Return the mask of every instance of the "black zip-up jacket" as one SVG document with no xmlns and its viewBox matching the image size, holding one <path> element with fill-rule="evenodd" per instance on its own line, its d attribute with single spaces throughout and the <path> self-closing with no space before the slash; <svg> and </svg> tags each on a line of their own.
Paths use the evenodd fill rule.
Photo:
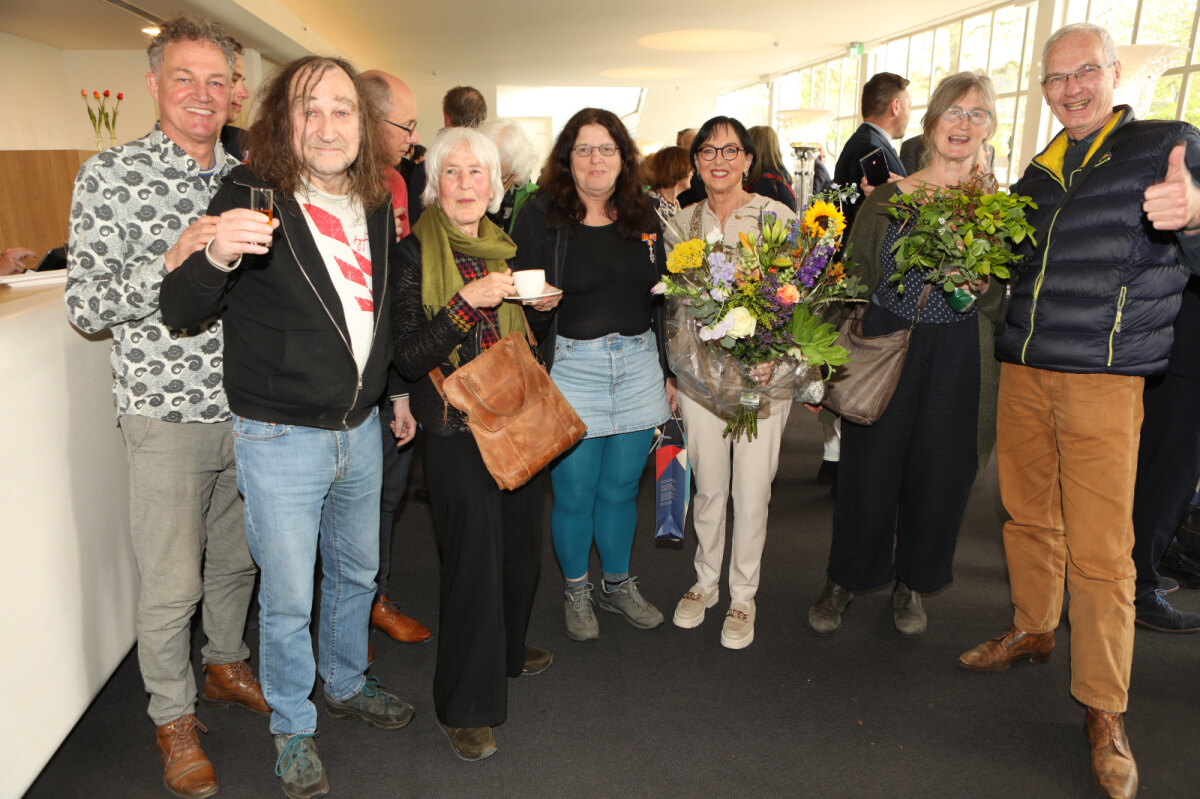
<svg viewBox="0 0 1200 799">
<path fill-rule="evenodd" d="M 339 296 L 296 198 L 282 200 L 277 192 L 274 213 L 281 223 L 268 254 L 243 256 L 240 265 L 228 273 L 212 266 L 203 250 L 195 253 L 163 280 L 159 305 L 169 326 L 184 328 L 220 314 L 225 332 L 225 384 L 232 412 L 253 420 L 329 429 L 347 429 L 364 421 L 385 391 L 392 351 L 389 264 L 397 246 L 390 200 L 367 215 L 375 328 L 370 355 L 360 380 Z M 218 215 L 235 207 L 249 207 L 249 188 L 266 186 L 246 166 L 232 170 L 209 205 L 208 214 Z"/>
<path fill-rule="evenodd" d="M 1039 207 L 1028 216 L 1036 231 L 1037 248 L 1022 245 L 1027 259 L 1010 284 L 1012 293 L 1004 330 L 997 339 L 996 354 L 999 360 L 1058 372 L 1148 375 L 1164 372 L 1172 347 L 1173 323 L 1180 306 L 1180 295 L 1188 280 L 1176 233 L 1154 229 L 1142 210 L 1144 189 L 1164 178 L 1169 153 L 1179 141 L 1188 143 L 1187 163 L 1194 177 L 1199 177 L 1200 133 L 1188 123 L 1161 120 L 1133 121 L 1130 108 L 1122 106 L 1094 143 L 1093 152 L 1106 138 L 1120 132 L 1109 153 L 1101 156 L 1065 207 L 1056 208 L 1073 176 L 1061 175 L 1067 137 L 1062 132 L 1036 157 L 1011 191 L 1031 196 Z"/>
</svg>

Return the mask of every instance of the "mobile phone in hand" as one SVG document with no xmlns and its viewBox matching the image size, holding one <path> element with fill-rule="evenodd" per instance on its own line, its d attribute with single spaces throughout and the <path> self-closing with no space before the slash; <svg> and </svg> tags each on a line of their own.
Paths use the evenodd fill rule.
<svg viewBox="0 0 1200 799">
<path fill-rule="evenodd" d="M 877 148 L 860 159 L 860 165 L 868 183 L 873 186 L 878 186 L 887 182 L 891 175 L 882 148 Z"/>
</svg>

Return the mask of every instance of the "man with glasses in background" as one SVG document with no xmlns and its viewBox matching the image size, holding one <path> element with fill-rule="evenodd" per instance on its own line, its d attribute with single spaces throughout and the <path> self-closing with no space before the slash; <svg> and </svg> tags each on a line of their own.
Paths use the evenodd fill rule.
<svg viewBox="0 0 1200 799">
<path fill-rule="evenodd" d="M 1012 191 L 1032 197 L 1038 206 L 1030 214 L 1037 241 L 1025 243 L 1026 261 L 1010 283 L 1011 302 L 995 353 L 1002 363 L 997 422 L 997 460 L 1002 499 L 1011 518 L 1003 529 L 1015 620 L 1006 633 L 961 655 L 959 665 L 978 672 L 1002 671 L 1019 659 L 1048 660 L 1062 609 L 1064 580 L 1070 592 L 1071 694 L 1085 706 L 1093 778 L 1107 797 L 1133 797 L 1137 790 L 1137 771 L 1124 730 L 1134 634 L 1133 501 L 1145 376 L 1163 373 L 1172 347 L 1172 329 L 1189 269 L 1200 269 L 1200 193 L 1193 176 L 1200 175 L 1200 132 L 1186 122 L 1133 120 L 1131 108 L 1111 104 L 1122 73 L 1113 39 L 1103 27 L 1079 22 L 1054 32 L 1043 47 L 1043 96 L 1063 129 L 1033 161 Z"/>
</svg>

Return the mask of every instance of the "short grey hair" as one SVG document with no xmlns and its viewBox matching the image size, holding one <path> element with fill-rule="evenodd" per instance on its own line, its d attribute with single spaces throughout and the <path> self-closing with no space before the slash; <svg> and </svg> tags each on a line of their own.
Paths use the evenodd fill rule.
<svg viewBox="0 0 1200 799">
<path fill-rule="evenodd" d="M 528 183 L 538 163 L 538 158 L 532 142 L 520 122 L 511 118 L 498 117 L 487 120 L 479 130 L 489 137 L 497 147 L 501 164 L 508 164 L 508 171 L 516 176 L 516 186 L 523 186 Z"/>
<path fill-rule="evenodd" d="M 1052 47 L 1065 37 L 1076 34 L 1084 34 L 1094 36 L 1100 41 L 1103 51 L 1103 56 L 1106 62 L 1115 62 L 1119 60 L 1115 41 L 1110 33 L 1105 27 L 1088 22 L 1079 22 L 1066 25 L 1051 34 L 1044 44 L 1042 54 L 1042 71 L 1044 77 L 1046 59 Z"/>
<path fill-rule="evenodd" d="M 425 158 L 427 181 L 421 197 L 424 208 L 428 208 L 438 204 L 439 187 L 444 163 L 449 154 L 460 145 L 465 144 L 488 171 L 493 196 L 488 207 L 489 213 L 495 213 L 499 210 L 504 193 L 499 153 L 494 143 L 486 136 L 474 128 L 462 127 L 452 127 L 441 130 L 429 146 Z"/>
<path fill-rule="evenodd" d="M 391 112 L 392 108 L 392 93 L 387 81 L 383 76 L 377 73 L 360 75 L 360 90 L 370 101 L 381 117 Z"/>
<path fill-rule="evenodd" d="M 933 141 L 936 125 L 948 108 L 952 107 L 957 100 L 973 90 L 977 91 L 982 98 L 983 106 L 989 113 L 988 133 L 981 140 L 981 145 L 989 139 L 996 129 L 996 93 L 991 78 L 981 71 L 963 71 L 946 76 L 939 82 L 930 97 L 928 105 L 922 120 L 922 148 L 921 167 L 927 166 L 934 153 Z"/>
<path fill-rule="evenodd" d="M 231 73 L 240 47 L 218 23 L 209 20 L 198 21 L 186 16 L 178 16 L 160 24 L 160 31 L 151 41 L 147 48 L 150 71 L 159 77 L 165 49 L 168 45 L 182 41 L 204 41 L 212 43 L 220 49 L 226 57 Z"/>
</svg>

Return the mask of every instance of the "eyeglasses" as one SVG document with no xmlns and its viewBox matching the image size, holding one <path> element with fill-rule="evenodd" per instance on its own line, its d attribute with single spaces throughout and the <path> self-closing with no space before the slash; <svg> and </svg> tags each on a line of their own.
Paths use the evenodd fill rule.
<svg viewBox="0 0 1200 799">
<path fill-rule="evenodd" d="M 400 129 L 406 132 L 410 136 L 414 135 L 418 123 L 415 120 L 410 127 L 381 117 L 381 121 Z"/>
<path fill-rule="evenodd" d="M 586 144 L 582 144 L 572 147 L 571 150 L 577 157 L 584 158 L 590 157 L 593 151 L 598 150 L 602 156 L 609 157 L 613 156 L 619 151 L 619 147 L 615 144 L 611 143 L 598 144 L 600 145 Z"/>
<path fill-rule="evenodd" d="M 942 117 L 947 121 L 956 123 L 966 116 L 972 125 L 981 126 L 989 122 L 991 115 L 987 109 L 975 108 L 968 110 L 958 106 L 951 106 L 944 111 Z"/>
<path fill-rule="evenodd" d="M 711 161 L 715 159 L 719 151 L 727 162 L 735 159 L 739 152 L 744 152 L 744 149 L 731 144 L 721 148 L 709 145 L 700 148 L 697 152 L 705 161 Z"/>
<path fill-rule="evenodd" d="M 1043 86 L 1057 89 L 1066 87 L 1068 78 L 1074 76 L 1076 83 L 1083 83 L 1095 78 L 1105 68 L 1113 65 L 1115 60 L 1101 65 L 1091 64 L 1085 64 L 1071 73 L 1057 73 L 1045 76 L 1042 80 Z"/>
</svg>

